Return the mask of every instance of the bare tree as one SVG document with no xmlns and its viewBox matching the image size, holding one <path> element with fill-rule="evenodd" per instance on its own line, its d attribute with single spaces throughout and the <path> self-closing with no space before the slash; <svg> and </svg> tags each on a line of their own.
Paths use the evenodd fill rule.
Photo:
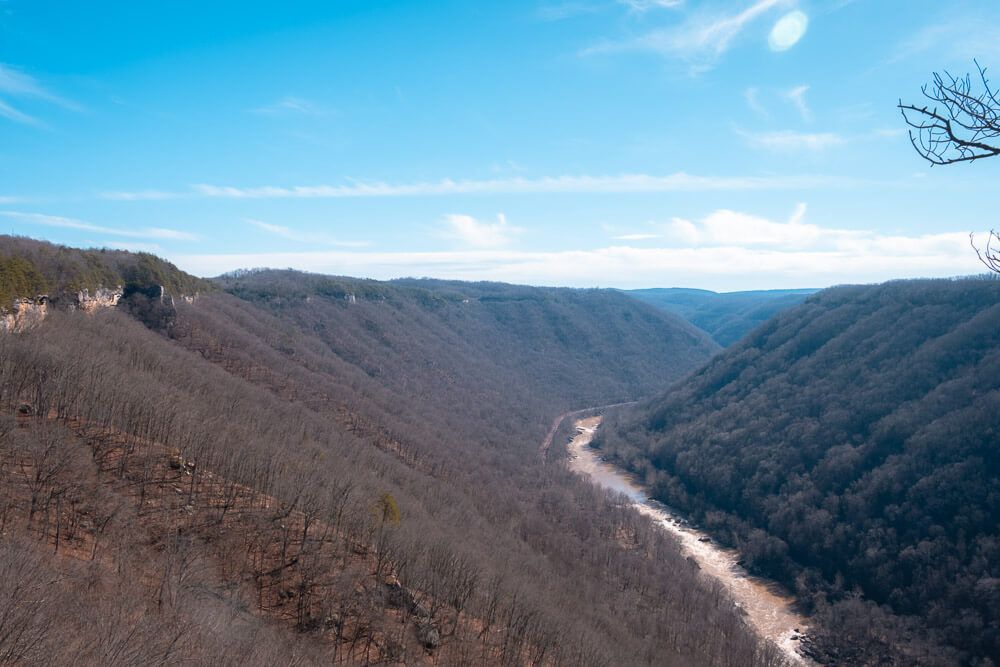
<svg viewBox="0 0 1000 667">
<path fill-rule="evenodd" d="M 967 73 L 964 77 L 956 77 L 946 71 L 933 74 L 933 83 L 922 87 L 923 96 L 932 103 L 921 106 L 899 102 L 898 106 L 909 129 L 909 137 L 914 149 L 932 165 L 945 165 L 972 161 L 1000 155 L 1000 92 L 990 85 L 986 69 L 976 61 L 978 75 L 975 79 Z M 970 242 L 981 262 L 991 271 L 1000 273 L 1000 255 L 997 247 L 1000 243 L 1000 235 L 991 229 L 984 247 L 977 246 L 974 235 L 970 235 Z"/>
<path fill-rule="evenodd" d="M 983 264 L 991 271 L 1000 274 L 1000 232 L 995 230 L 991 230 L 988 235 L 986 242 L 982 247 L 977 246 L 974 233 L 970 234 L 970 242 L 978 257 Z"/>
<path fill-rule="evenodd" d="M 970 75 L 956 77 L 947 72 L 933 74 L 933 82 L 922 87 L 922 94 L 931 103 L 926 105 L 905 104 L 900 100 L 898 106 L 906 123 L 911 127 L 909 134 L 912 145 L 922 157 L 933 164 L 942 165 L 973 161 L 1000 154 L 1000 92 L 992 87 L 987 76 L 987 70 L 976 62 L 979 76 L 975 79 Z"/>
</svg>

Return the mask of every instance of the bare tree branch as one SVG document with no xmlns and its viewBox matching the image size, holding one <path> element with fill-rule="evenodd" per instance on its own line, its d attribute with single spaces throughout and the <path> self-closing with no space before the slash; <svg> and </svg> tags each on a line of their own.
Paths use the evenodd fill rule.
<svg viewBox="0 0 1000 667">
<path fill-rule="evenodd" d="M 970 233 L 970 243 L 975 251 L 981 262 L 990 270 L 1000 274 L 1000 234 L 995 230 L 991 230 L 983 247 L 976 246 L 975 233 Z"/>
<path fill-rule="evenodd" d="M 986 69 L 976 62 L 979 78 L 975 80 L 969 75 L 956 77 L 947 72 L 933 74 L 933 83 L 922 87 L 922 94 L 933 104 L 925 105 L 905 104 L 900 100 L 898 106 L 905 121 L 910 128 L 909 137 L 914 149 L 925 159 L 933 164 L 940 165 L 969 162 L 1000 154 L 1000 92 L 991 86 Z"/>
</svg>

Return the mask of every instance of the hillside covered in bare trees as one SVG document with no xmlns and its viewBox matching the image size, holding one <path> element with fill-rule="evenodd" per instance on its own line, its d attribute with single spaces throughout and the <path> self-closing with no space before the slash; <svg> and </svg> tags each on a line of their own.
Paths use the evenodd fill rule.
<svg viewBox="0 0 1000 667">
<path fill-rule="evenodd" d="M 642 396 L 696 368 L 718 349 L 702 333 L 678 319 L 611 291 L 579 291 L 417 281 L 382 283 L 281 272 L 247 272 L 206 284 L 178 272 L 162 292 L 159 275 L 128 276 L 118 268 L 142 257 L 68 250 L 8 237 L 0 245 L 3 261 L 25 260 L 51 293 L 75 291 L 62 267 L 96 266 L 143 298 L 89 311 L 50 306 L 40 323 L 0 338 L 0 661 L 30 664 L 286 664 L 779 665 L 779 653 L 758 641 L 721 589 L 700 577 L 671 541 L 647 520 L 554 463 L 541 460 L 538 447 L 556 413 Z"/>
<path fill-rule="evenodd" d="M 830 288 L 772 319 L 662 395 L 610 420 L 597 440 L 606 455 L 640 475 L 656 498 L 686 513 L 725 543 L 738 547 L 749 568 L 784 582 L 816 619 L 817 659 L 830 664 L 994 664 L 1000 657 L 1000 528 L 1000 340 L 1000 281 L 986 278 L 950 281 L 900 281 L 881 285 Z"/>
</svg>

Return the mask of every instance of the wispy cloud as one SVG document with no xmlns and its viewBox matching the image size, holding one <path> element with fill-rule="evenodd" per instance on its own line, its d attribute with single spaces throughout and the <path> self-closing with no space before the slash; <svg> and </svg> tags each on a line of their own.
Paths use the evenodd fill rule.
<svg viewBox="0 0 1000 667">
<path fill-rule="evenodd" d="M 543 21 L 559 21 L 581 15 L 595 13 L 601 10 L 601 6 L 597 3 L 584 0 L 566 0 L 559 2 L 550 2 L 542 5 L 537 9 L 537 17 Z"/>
<path fill-rule="evenodd" d="M 624 8 L 631 14 L 641 15 L 652 10 L 665 9 L 676 9 L 685 5 L 685 0 L 565 0 L 555 1 L 543 3 L 537 10 L 537 16 L 544 21 L 558 21 L 584 15 L 608 12 L 617 8 Z"/>
<path fill-rule="evenodd" d="M 688 64 L 692 73 L 698 73 L 711 68 L 733 45 L 742 32 L 755 20 L 776 8 L 793 6 L 796 0 L 758 0 L 738 11 L 724 14 L 713 14 L 697 13 L 676 25 L 655 30 L 639 36 L 621 41 L 609 41 L 585 50 L 583 55 L 636 51 L 652 52 L 667 58 L 681 61 Z"/>
<path fill-rule="evenodd" d="M 186 196 L 182 193 L 157 190 L 142 190 L 140 191 L 107 191 L 99 193 L 99 198 L 112 201 L 156 201 L 180 198 Z"/>
<path fill-rule="evenodd" d="M 633 12 L 641 13 L 656 9 L 674 9 L 684 4 L 684 0 L 617 0 L 620 5 L 623 5 Z"/>
<path fill-rule="evenodd" d="M 0 63 L 0 110 L 0 116 L 22 124 L 42 126 L 42 121 L 35 116 L 25 112 L 13 106 L 7 99 L 30 100 L 41 101 L 75 111 L 81 110 L 79 106 L 73 102 L 57 95 L 44 88 L 36 79 L 12 67 Z"/>
<path fill-rule="evenodd" d="M 266 232 L 292 241 L 309 244 L 324 245 L 336 247 L 363 247 L 370 244 L 366 241 L 345 241 L 326 234 L 293 229 L 285 226 L 269 223 L 255 219 L 246 219 L 247 223 Z"/>
<path fill-rule="evenodd" d="M 0 116 L 19 123 L 38 126 L 42 125 L 41 121 L 33 116 L 22 112 L 0 99 Z"/>
<path fill-rule="evenodd" d="M 825 180 L 820 177 L 703 177 L 681 172 L 665 176 L 655 176 L 643 174 L 627 174 L 615 176 L 562 176 L 531 179 L 521 177 L 500 179 L 422 182 L 409 184 L 361 183 L 339 186 L 324 185 L 314 186 L 240 188 L 228 186 L 200 185 L 194 186 L 195 192 L 206 197 L 239 198 L 323 198 L 423 196 L 465 194 L 596 193 L 782 189 L 790 188 L 809 187 Z"/>
<path fill-rule="evenodd" d="M 829 132 L 817 133 L 806 133 L 788 130 L 755 133 L 741 130 L 736 131 L 751 146 L 774 152 L 819 152 L 848 143 L 847 139 L 838 134 Z"/>
<path fill-rule="evenodd" d="M 286 96 L 270 104 L 249 110 L 253 113 L 264 115 L 294 114 L 311 115 L 324 115 L 326 112 L 320 107 L 314 103 L 304 98 L 293 96 Z"/>
<path fill-rule="evenodd" d="M 927 54 L 933 54 L 936 61 L 936 67 L 958 65 L 970 67 L 974 58 L 978 58 L 983 62 L 990 62 L 1000 57 L 1000 28 L 995 17 L 974 16 L 966 14 L 960 17 L 945 21 L 937 21 L 918 30 L 897 44 L 889 59 L 891 64 Z"/>
<path fill-rule="evenodd" d="M 133 230 L 108 227 L 89 223 L 78 219 L 31 212 L 9 211 L 0 211 L 0 217 L 21 222 L 50 227 L 76 230 L 118 236 L 127 238 L 190 241 L 199 240 L 198 236 L 191 233 L 173 229 L 153 227 Z"/>
<path fill-rule="evenodd" d="M 468 215 L 452 214 L 445 217 L 445 229 L 442 235 L 446 238 L 458 241 L 463 245 L 478 248 L 498 248 L 510 244 L 517 235 L 523 232 L 523 229 L 509 225 L 505 215 L 499 213 L 496 222 L 482 221 Z"/>
<path fill-rule="evenodd" d="M 749 87 L 744 92 L 744 98 L 749 108 L 761 117 L 767 118 L 770 114 L 760 101 L 760 92 L 758 88 L 754 87 Z"/>
<path fill-rule="evenodd" d="M 517 177 L 477 180 L 443 180 L 406 183 L 351 181 L 346 184 L 336 185 L 240 187 L 205 184 L 193 185 L 189 191 L 167 192 L 158 190 L 102 192 L 98 196 L 103 199 L 126 201 L 155 200 L 192 197 L 242 199 L 321 198 L 377 198 L 496 194 L 583 194 L 779 190 L 790 190 L 853 184 L 847 179 L 819 175 L 703 176 L 677 172 L 667 175 L 633 174 L 607 175 L 566 175 L 531 178 Z"/>
<path fill-rule="evenodd" d="M 787 101 L 793 105 L 800 114 L 803 120 L 808 122 L 812 120 L 812 113 L 805 98 L 806 94 L 809 89 L 809 85 L 800 85 L 783 92 L 782 95 Z"/>
<path fill-rule="evenodd" d="M 34 78 L 7 65 L 0 64 L 0 92 L 14 96 L 35 98 L 62 104 L 67 102 L 43 88 Z"/>
<path fill-rule="evenodd" d="M 906 136 L 906 130 L 901 128 L 877 128 L 864 132 L 847 135 L 831 132 L 811 133 L 786 130 L 766 132 L 751 132 L 737 128 L 733 130 L 751 146 L 769 151 L 781 153 L 818 153 L 848 144 L 867 143 L 873 141 L 896 140 Z"/>
</svg>

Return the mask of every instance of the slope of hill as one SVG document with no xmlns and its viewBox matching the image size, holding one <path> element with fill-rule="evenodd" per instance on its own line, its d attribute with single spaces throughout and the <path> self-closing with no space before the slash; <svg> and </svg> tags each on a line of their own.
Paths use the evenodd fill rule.
<svg viewBox="0 0 1000 667">
<path fill-rule="evenodd" d="M 679 315 L 708 333 L 721 346 L 730 346 L 758 326 L 781 311 L 799 304 L 818 290 L 811 289 L 771 290 L 718 293 L 706 290 L 679 288 L 653 288 L 632 290 L 625 293 L 645 302 Z"/>
<path fill-rule="evenodd" d="M 686 562 L 675 544 L 644 519 L 559 466 L 540 463 L 537 448 L 555 413 L 580 401 L 609 402 L 675 379 L 715 351 L 714 345 L 686 324 L 615 293 L 542 290 L 491 285 L 381 283 L 277 272 L 229 275 L 194 301 L 164 299 L 170 317 L 138 321 L 127 307 L 51 312 L 36 326 L 0 337 L 0 566 L 1 609 L 17 622 L 16 642 L 0 637 L 0 659 L 50 663 L 177 662 L 456 664 L 780 664 L 773 649 L 755 639 L 736 609 Z M 32 603 L 47 589 L 46 606 Z"/>
<path fill-rule="evenodd" d="M 509 448 L 538 441 L 536 430 L 556 415 L 569 409 L 633 399 L 651 393 L 696 367 L 719 349 L 703 333 L 677 317 L 637 303 L 612 290 L 577 290 L 430 281 L 375 282 L 280 271 L 265 271 L 225 277 L 219 281 L 225 290 L 280 320 L 289 331 L 308 332 L 313 356 L 317 354 L 359 376 L 375 392 L 389 393 L 397 414 L 413 408 L 421 419 Z M 311 354 L 304 349 L 290 354 L 286 365 Z M 510 443 L 512 430 L 523 443 Z"/>
<path fill-rule="evenodd" d="M 872 656 L 893 655 L 902 663 L 948 664 L 1000 657 L 1000 312 L 1000 284 L 993 280 L 901 282 L 826 290 L 774 318 L 664 394 L 611 423 L 598 442 L 610 456 L 648 480 L 656 497 L 689 513 L 726 542 L 738 546 L 750 567 L 786 582 L 823 621 L 830 632 L 816 651 L 833 662 L 875 660 Z"/>
</svg>

